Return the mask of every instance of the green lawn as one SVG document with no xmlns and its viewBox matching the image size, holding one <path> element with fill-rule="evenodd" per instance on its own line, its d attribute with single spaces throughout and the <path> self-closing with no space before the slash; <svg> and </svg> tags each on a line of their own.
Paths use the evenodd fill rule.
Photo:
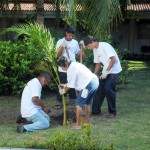
<svg viewBox="0 0 150 150">
<path fill-rule="evenodd" d="M 96 118 L 92 117 L 90 121 L 95 123 L 92 128 L 93 128 L 93 134 L 100 138 L 104 144 L 114 143 L 114 148 L 117 150 L 150 150 L 150 82 L 149 78 L 150 74 L 150 62 L 130 61 L 130 66 L 133 71 L 133 75 L 130 77 L 131 83 L 124 85 L 117 85 L 117 106 L 118 114 L 116 118 L 112 119 L 106 119 L 105 116 L 107 112 L 107 106 L 105 101 L 102 108 L 103 114 Z M 31 133 L 20 134 L 16 133 L 16 128 L 17 124 L 15 122 L 16 117 L 19 113 L 20 105 L 20 98 L 11 96 L 12 97 L 7 97 L 1 96 L 0 99 L 0 134 L 1 132 L 0 141 L 0 147 L 25 147 L 24 142 L 35 139 L 36 136 L 40 136 L 44 139 L 53 137 L 56 130 L 64 131 L 68 130 L 68 126 L 62 126 L 58 125 L 42 131 L 38 131 Z M 45 97 L 44 100 L 52 106 L 54 106 L 56 100 L 54 94 L 49 97 Z M 80 134 L 81 131 L 76 131 Z"/>
</svg>

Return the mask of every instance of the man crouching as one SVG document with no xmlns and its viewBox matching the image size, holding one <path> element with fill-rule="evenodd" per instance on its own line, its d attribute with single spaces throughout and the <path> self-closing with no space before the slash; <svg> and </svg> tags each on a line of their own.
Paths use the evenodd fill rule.
<svg viewBox="0 0 150 150">
<path fill-rule="evenodd" d="M 33 123 L 21 126 L 18 126 L 17 128 L 17 132 L 20 133 L 27 132 L 31 132 L 35 130 L 42 130 L 48 128 L 50 125 L 50 119 L 47 113 L 50 111 L 41 100 L 41 93 L 42 87 L 43 87 L 49 84 L 51 78 L 49 73 L 47 72 L 42 72 L 38 77 L 33 79 L 28 82 L 23 91 L 21 101 L 21 116 L 31 122 Z"/>
</svg>

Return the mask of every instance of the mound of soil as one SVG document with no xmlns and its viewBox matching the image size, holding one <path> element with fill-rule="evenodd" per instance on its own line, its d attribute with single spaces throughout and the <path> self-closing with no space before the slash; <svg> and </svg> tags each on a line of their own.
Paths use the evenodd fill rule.
<svg viewBox="0 0 150 150">
<path fill-rule="evenodd" d="M 52 125 L 63 125 L 63 114 L 64 116 L 63 108 L 58 109 L 52 108 L 50 108 L 51 112 L 49 113 L 50 119 L 51 126 Z M 75 122 L 76 119 L 75 106 L 67 106 L 66 113 L 66 115 L 67 121 L 71 122 Z M 21 117 L 21 115 L 19 115 L 16 120 L 16 123 L 21 124 L 26 124 L 31 123 L 29 122 L 24 118 Z"/>
</svg>

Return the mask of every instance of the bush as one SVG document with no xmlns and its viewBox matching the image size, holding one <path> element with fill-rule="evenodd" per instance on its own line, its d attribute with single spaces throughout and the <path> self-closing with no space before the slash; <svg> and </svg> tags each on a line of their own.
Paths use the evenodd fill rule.
<svg viewBox="0 0 150 150">
<path fill-rule="evenodd" d="M 100 139 L 92 134 L 92 126 L 90 125 L 84 125 L 82 130 L 78 131 L 71 130 L 63 131 L 57 131 L 54 133 L 54 137 L 51 139 L 47 139 L 42 141 L 42 138 L 37 137 L 32 141 L 28 141 L 25 143 L 26 147 L 31 148 L 44 148 L 52 150 L 114 150 L 113 145 L 112 143 L 107 146 L 104 148 Z"/>
<path fill-rule="evenodd" d="M 1 72 L 0 73 L 0 81 L 1 85 L 0 90 L 1 95 L 7 95 L 16 94 L 20 94 L 21 91 L 25 85 L 26 82 L 34 76 L 33 70 L 32 70 L 38 61 L 44 58 L 44 57 L 41 52 L 40 54 L 38 48 L 34 45 L 32 41 L 26 40 L 22 41 L 18 41 L 17 43 L 13 43 L 9 41 L 1 42 L 0 43 L 0 67 Z"/>
</svg>

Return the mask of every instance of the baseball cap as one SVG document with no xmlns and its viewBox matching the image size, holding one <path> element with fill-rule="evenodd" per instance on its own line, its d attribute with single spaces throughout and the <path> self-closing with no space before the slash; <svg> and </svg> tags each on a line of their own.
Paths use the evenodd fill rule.
<svg viewBox="0 0 150 150">
<path fill-rule="evenodd" d="M 69 28 L 65 31 L 69 33 L 75 34 L 76 30 L 74 26 L 72 26 L 68 27 Z"/>
</svg>

